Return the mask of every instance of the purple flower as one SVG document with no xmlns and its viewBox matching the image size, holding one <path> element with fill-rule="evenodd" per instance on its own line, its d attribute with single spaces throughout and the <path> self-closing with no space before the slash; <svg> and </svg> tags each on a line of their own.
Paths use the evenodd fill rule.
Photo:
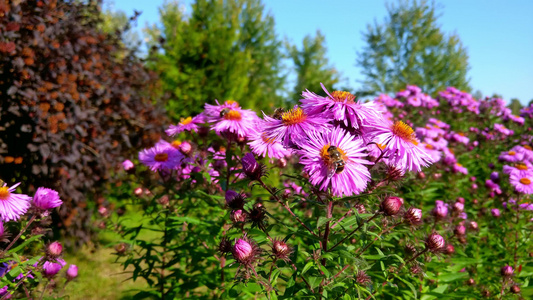
<svg viewBox="0 0 533 300">
<path fill-rule="evenodd" d="M 368 124 L 374 120 L 382 118 L 382 114 L 377 109 L 373 102 L 361 103 L 355 99 L 356 97 L 351 93 L 344 91 L 334 91 L 330 93 L 322 83 L 321 85 L 328 97 L 322 97 L 308 91 L 302 93 L 304 99 L 301 99 L 302 107 L 307 113 L 311 115 L 318 114 L 324 111 L 330 111 L 333 115 L 333 119 L 341 122 L 348 126 L 358 129 L 362 124 Z"/>
<path fill-rule="evenodd" d="M 179 123 L 177 124 L 179 125 L 170 125 L 169 128 L 165 131 L 169 136 L 173 136 L 180 133 L 184 131 L 193 131 L 197 132 L 198 130 L 198 124 L 202 124 L 205 120 L 205 116 L 201 114 L 194 117 L 181 118 Z"/>
<path fill-rule="evenodd" d="M 505 151 L 500 154 L 499 159 L 508 162 L 519 162 L 523 160 L 524 156 L 524 154 L 522 153 L 518 153 L 515 151 L 511 150 L 506 152 Z"/>
<path fill-rule="evenodd" d="M 382 202 L 380 206 L 380 210 L 384 212 L 386 216 L 393 216 L 399 213 L 400 210 L 404 202 L 403 198 L 391 196 L 393 197 L 388 197 L 383 201 Z"/>
<path fill-rule="evenodd" d="M 296 144 L 298 145 L 308 137 L 310 133 L 315 132 L 329 131 L 332 127 L 328 122 L 330 121 L 322 115 L 309 115 L 300 108 L 296 106 L 292 109 L 282 113 L 280 119 L 275 119 L 265 115 L 264 118 L 266 122 L 264 130 L 267 138 L 272 139 L 279 142 L 286 147 Z"/>
<path fill-rule="evenodd" d="M 266 172 L 265 166 L 257 162 L 253 154 L 252 153 L 248 153 L 242 158 L 241 162 L 243 169 L 244 174 L 250 179 L 253 180 L 257 180 L 264 176 Z"/>
<path fill-rule="evenodd" d="M 50 256 L 55 257 L 61 256 L 63 248 L 60 242 L 55 241 L 48 246 L 47 252 Z"/>
<path fill-rule="evenodd" d="M 269 156 L 267 157 L 280 159 L 291 154 L 291 151 L 285 149 L 283 145 L 272 138 L 268 138 L 266 133 L 263 130 L 265 125 L 264 121 L 260 120 L 253 128 L 250 133 L 249 138 L 250 142 L 248 143 L 253 153 L 259 156 L 264 157 Z"/>
<path fill-rule="evenodd" d="M 258 118 L 255 112 L 248 110 L 241 109 L 240 107 L 233 107 L 229 108 L 227 107 L 222 109 L 221 109 L 218 115 L 211 115 L 207 117 L 208 122 L 212 124 L 211 127 L 218 135 L 228 132 L 236 135 L 239 137 L 247 137 L 254 125 Z"/>
<path fill-rule="evenodd" d="M 33 198 L 33 205 L 37 208 L 41 210 L 49 210 L 58 207 L 63 203 L 59 196 L 57 191 L 47 188 L 39 187 L 36 192 Z"/>
<path fill-rule="evenodd" d="M 304 167 L 304 171 L 308 173 L 310 177 L 310 181 L 313 185 L 318 186 L 320 190 L 325 191 L 330 188 L 334 196 L 338 196 L 358 194 L 366 189 L 367 184 L 370 179 L 370 174 L 368 170 L 364 165 L 372 163 L 362 158 L 367 155 L 363 152 L 365 148 L 361 139 L 353 136 L 341 128 L 336 128 L 331 131 L 323 133 L 311 132 L 309 140 L 305 143 L 300 145 L 302 149 L 297 152 L 301 155 L 300 162 Z"/>
<path fill-rule="evenodd" d="M 533 194 L 533 186 L 532 181 L 533 177 L 533 173 L 530 173 L 526 175 L 528 176 L 520 176 L 517 174 L 511 174 L 510 177 L 510 182 L 513 186 L 517 192 L 519 192 L 525 194 Z"/>
<path fill-rule="evenodd" d="M 434 209 L 433 209 L 432 213 L 435 217 L 439 219 L 445 219 L 448 213 L 448 205 L 444 203 L 444 202 L 440 200 L 436 200 L 436 204 Z"/>
<path fill-rule="evenodd" d="M 78 276 L 78 267 L 76 265 L 72 264 L 72 266 L 71 264 L 67 270 L 66 275 L 68 280 L 72 280 Z"/>
<path fill-rule="evenodd" d="M 419 146 L 419 142 L 414 133 L 413 129 L 402 121 L 398 121 L 388 126 L 377 126 L 372 134 L 374 137 L 374 142 L 385 147 L 386 152 L 389 157 L 389 162 L 394 165 L 406 171 L 411 171 L 415 170 L 419 172 L 421 171 L 421 167 L 426 167 L 433 163 L 432 157 Z"/>
<path fill-rule="evenodd" d="M 493 217 L 498 218 L 501 216 L 500 210 L 496 208 L 492 209 L 491 208 L 491 213 Z"/>
<path fill-rule="evenodd" d="M 162 140 L 155 145 L 155 146 L 151 148 L 145 149 L 139 153 L 139 158 L 140 162 L 149 167 L 152 171 L 177 169 L 180 165 L 184 157 L 180 152 L 169 143 Z"/>
<path fill-rule="evenodd" d="M 233 256 L 237 262 L 246 266 L 250 266 L 258 259 L 260 252 L 259 247 L 251 240 L 246 237 L 236 240 L 235 245 L 234 244 L 232 251 Z"/>
<path fill-rule="evenodd" d="M 56 262 L 46 261 L 43 265 L 43 273 L 47 278 L 51 278 L 55 276 L 66 264 L 66 262 L 62 259 L 57 259 Z"/>
<path fill-rule="evenodd" d="M 458 163 L 455 163 L 452 168 L 453 172 L 456 173 L 461 173 L 466 175 L 468 174 L 468 170 L 465 167 Z"/>
<path fill-rule="evenodd" d="M 21 215 L 25 214 L 30 206 L 31 197 L 23 194 L 14 194 L 16 187 L 21 184 L 18 183 L 8 188 L 5 183 L 0 189 L 0 219 L 5 222 L 13 220 L 19 220 Z"/>
</svg>

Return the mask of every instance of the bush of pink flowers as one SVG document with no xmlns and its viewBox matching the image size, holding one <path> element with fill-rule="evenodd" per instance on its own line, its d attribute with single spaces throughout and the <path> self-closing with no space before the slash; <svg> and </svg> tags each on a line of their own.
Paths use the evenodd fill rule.
<svg viewBox="0 0 533 300">
<path fill-rule="evenodd" d="M 62 259 L 63 245 L 57 241 L 49 242 L 45 240 L 48 225 L 50 225 L 50 212 L 62 204 L 59 194 L 54 190 L 42 187 L 37 189 L 33 197 L 23 194 L 17 193 L 17 188 L 20 183 L 9 186 L 3 182 L 0 186 L 0 236 L 2 245 L 0 251 L 0 299 L 42 298 L 46 295 L 62 296 L 62 289 L 69 282 L 77 277 L 77 265 L 69 265 Z"/>
<path fill-rule="evenodd" d="M 140 291 L 137 296 L 159 298 L 243 298 L 290 299 L 295 298 L 338 299 L 477 299 L 482 297 L 512 299 L 533 297 L 530 281 L 533 270 L 532 214 L 533 158 L 530 108 L 523 109 L 522 116 L 512 115 L 502 99 L 475 99 L 470 94 L 450 87 L 433 98 L 414 85 L 394 95 L 381 95 L 372 101 L 363 101 L 347 91 L 331 91 L 322 85 L 325 97 L 308 90 L 303 92 L 301 101 L 260 115 L 230 100 L 206 104 L 204 112 L 195 116 L 184 116 L 180 123 L 166 129 L 169 138 L 141 151 L 136 159 L 124 162 L 125 179 L 134 190 L 134 195 L 119 191 L 113 196 L 124 203 L 137 206 L 144 218 L 135 222 L 113 214 L 103 214 L 102 226 L 118 231 L 124 239 L 114 246 L 120 262 L 131 269 L 132 279 L 144 278 L 151 288 Z"/>
</svg>

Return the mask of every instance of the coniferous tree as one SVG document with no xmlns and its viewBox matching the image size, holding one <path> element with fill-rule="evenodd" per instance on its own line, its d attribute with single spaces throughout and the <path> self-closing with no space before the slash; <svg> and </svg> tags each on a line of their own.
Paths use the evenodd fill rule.
<svg viewBox="0 0 533 300">
<path fill-rule="evenodd" d="M 365 77 L 363 91 L 369 93 L 374 94 L 382 92 L 395 92 L 404 88 L 408 84 L 413 84 L 419 86 L 427 93 L 432 94 L 449 86 L 453 86 L 462 90 L 471 91 L 466 76 L 468 69 L 468 54 L 456 34 L 446 34 L 441 31 L 437 22 L 438 17 L 435 4 L 430 4 L 425 1 L 415 1 L 400 1 L 397 6 L 393 5 L 388 7 L 388 15 L 383 24 L 368 25 L 368 32 L 363 35 L 366 46 L 360 54 L 357 63 L 363 70 Z"/>
<path fill-rule="evenodd" d="M 301 50 L 296 45 L 288 45 L 289 57 L 292 59 L 297 76 L 297 80 L 292 95 L 292 101 L 297 102 L 301 97 L 302 91 L 308 89 L 323 95 L 325 95 L 321 88 L 320 83 L 324 84 L 328 90 L 332 90 L 333 85 L 337 84 L 340 79 L 336 69 L 330 65 L 327 56 L 326 58 L 327 49 L 324 44 L 326 39 L 318 30 L 315 37 L 309 35 L 304 38 Z"/>
<path fill-rule="evenodd" d="M 202 111 L 205 102 L 213 103 L 217 99 L 221 101 L 228 100 L 236 100 L 244 106 L 259 109 L 267 109 L 278 104 L 281 100 L 280 93 L 284 78 L 279 76 L 281 57 L 281 43 L 276 37 L 273 18 L 263 12 L 264 8 L 259 0 L 198 0 L 193 4 L 191 16 L 186 16 L 178 4 L 174 3 L 166 4 L 160 11 L 162 23 L 162 28 L 153 27 L 148 29 L 153 45 L 162 41 L 162 51 L 152 51 L 150 66 L 161 75 L 164 91 L 172 94 L 166 106 L 170 116 L 175 119 Z"/>
</svg>

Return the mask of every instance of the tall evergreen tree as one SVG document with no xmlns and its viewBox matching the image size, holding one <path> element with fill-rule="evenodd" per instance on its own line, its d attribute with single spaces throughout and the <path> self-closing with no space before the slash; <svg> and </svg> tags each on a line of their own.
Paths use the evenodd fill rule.
<svg viewBox="0 0 533 300">
<path fill-rule="evenodd" d="M 309 35 L 304 38 L 301 50 L 296 45 L 288 45 L 288 49 L 289 57 L 292 59 L 297 76 L 296 84 L 293 90 L 292 99 L 296 103 L 301 97 L 302 91 L 308 89 L 318 94 L 325 95 L 320 86 L 322 82 L 330 91 L 333 86 L 339 82 L 340 78 L 335 68 L 329 65 L 328 57 L 326 57 L 327 49 L 325 45 L 325 37 L 318 30 L 315 37 Z"/>
<path fill-rule="evenodd" d="M 363 70 L 365 77 L 363 90 L 372 94 L 380 92 L 395 92 L 404 88 L 408 84 L 414 84 L 419 86 L 426 92 L 432 94 L 449 86 L 454 86 L 459 89 L 470 91 L 468 80 L 466 76 L 468 69 L 468 54 L 456 34 L 446 34 L 441 31 L 437 22 L 438 17 L 434 3 L 430 4 L 426 1 L 399 1 L 397 6 L 391 4 L 388 8 L 388 15 L 382 24 L 368 25 L 368 32 L 363 35 L 366 46 L 360 55 L 357 63 Z"/>
<path fill-rule="evenodd" d="M 162 28 L 153 27 L 148 30 L 153 44 L 162 40 L 162 51 L 152 52 L 150 66 L 159 73 L 163 82 L 163 90 L 171 94 L 167 107 L 170 116 L 175 119 L 202 111 L 204 102 L 213 103 L 216 98 L 222 101 L 231 99 L 240 102 L 243 106 L 267 110 L 281 102 L 280 92 L 284 78 L 279 76 L 281 63 L 281 43 L 275 34 L 273 18 L 263 12 L 264 8 L 259 0 L 197 0 L 192 6 L 191 16 L 186 16 L 178 4 L 174 3 L 167 4 L 160 9 Z"/>
</svg>

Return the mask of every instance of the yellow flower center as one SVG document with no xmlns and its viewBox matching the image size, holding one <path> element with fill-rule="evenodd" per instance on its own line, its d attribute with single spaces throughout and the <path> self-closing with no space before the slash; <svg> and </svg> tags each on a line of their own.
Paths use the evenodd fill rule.
<svg viewBox="0 0 533 300">
<path fill-rule="evenodd" d="M 519 163 L 514 166 L 519 170 L 528 170 L 528 169 L 527 165 L 526 165 L 522 163 Z"/>
<path fill-rule="evenodd" d="M 456 166 L 459 167 L 463 167 L 462 164 L 458 163 L 456 163 Z"/>
<path fill-rule="evenodd" d="M 465 134 L 461 132 L 460 132 L 458 134 L 459 136 L 463 136 L 464 138 Z"/>
<path fill-rule="evenodd" d="M 356 96 L 346 91 L 334 91 L 331 93 L 331 97 L 332 95 L 334 101 L 339 102 L 344 102 L 346 99 L 348 103 L 353 104 Z"/>
<path fill-rule="evenodd" d="M 224 115 L 224 119 L 228 120 L 239 121 L 240 121 L 242 117 L 241 116 L 240 112 L 239 112 L 235 110 L 231 110 L 226 114 Z"/>
<path fill-rule="evenodd" d="M 289 110 L 289 111 L 282 113 L 282 123 L 287 126 L 294 125 L 302 122 L 306 120 L 307 116 L 303 111 L 301 108 L 297 107 L 297 108 Z"/>
<path fill-rule="evenodd" d="M 190 117 L 184 118 L 186 119 L 181 118 L 180 123 L 182 125 L 187 125 L 191 123 L 192 121 L 192 117 L 188 116 Z"/>
<path fill-rule="evenodd" d="M 531 147 L 528 145 L 523 145 L 523 149 L 524 148 L 528 150 L 533 150 L 532 147 Z"/>
<path fill-rule="evenodd" d="M 272 138 L 268 138 L 266 135 L 266 133 L 262 133 L 261 136 L 261 137 L 263 141 L 264 142 L 269 144 L 273 144 L 274 143 L 274 139 Z"/>
<path fill-rule="evenodd" d="M 168 154 L 166 153 L 159 153 L 157 154 L 156 154 L 154 159 L 156 160 L 154 161 L 162 162 L 166 162 L 168 159 Z"/>
<path fill-rule="evenodd" d="M 237 101 L 233 100 L 229 100 L 225 101 L 226 106 L 227 105 L 231 105 L 236 104 L 237 107 L 239 107 L 239 105 Z"/>
<path fill-rule="evenodd" d="M 387 145 L 381 145 L 383 144 L 376 143 L 376 144 L 379 149 L 384 150 L 386 146 Z"/>
<path fill-rule="evenodd" d="M 519 182 L 525 185 L 529 185 L 531 182 L 531 180 L 527 178 L 522 178 L 518 181 L 521 181 Z"/>
<path fill-rule="evenodd" d="M 392 130 L 393 134 L 399 137 L 404 140 L 404 141 L 409 142 L 415 145 L 418 145 L 418 142 L 414 133 L 414 130 L 408 125 L 401 121 L 396 121 L 392 126 Z"/>
<path fill-rule="evenodd" d="M 3 186 L 5 187 L 0 187 L 0 200 L 7 200 L 9 198 L 10 194 L 10 193 L 7 186 Z"/>
<path fill-rule="evenodd" d="M 515 151 L 509 151 L 508 154 L 509 155 L 513 156 L 517 154 L 516 153 Z"/>
<path fill-rule="evenodd" d="M 178 149 L 180 146 L 182 142 L 179 140 L 174 140 L 171 144 L 174 148 Z"/>
<path fill-rule="evenodd" d="M 426 144 L 425 147 L 427 149 L 433 150 L 435 148 L 430 144 Z"/>
</svg>

